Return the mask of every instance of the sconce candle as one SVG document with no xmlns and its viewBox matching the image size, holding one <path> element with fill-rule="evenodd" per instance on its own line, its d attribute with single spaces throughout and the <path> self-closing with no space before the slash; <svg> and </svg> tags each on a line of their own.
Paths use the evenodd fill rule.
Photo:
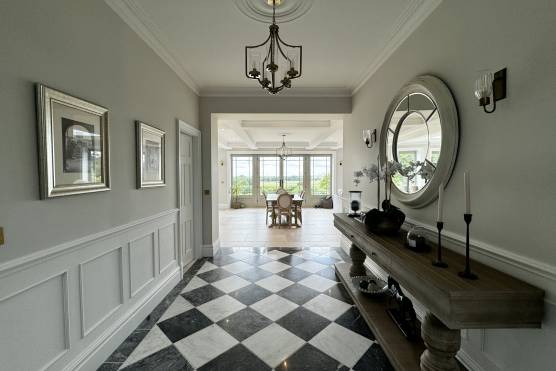
<svg viewBox="0 0 556 371">
<path fill-rule="evenodd" d="M 442 222 L 443 220 L 443 202 L 444 195 L 443 197 L 444 189 L 444 183 L 441 183 L 439 187 L 438 194 L 438 215 L 437 220 L 438 222 Z"/>
<path fill-rule="evenodd" d="M 465 200 L 465 213 L 467 214 L 471 214 L 470 203 L 470 173 L 467 169 L 464 173 L 464 180 Z"/>
</svg>

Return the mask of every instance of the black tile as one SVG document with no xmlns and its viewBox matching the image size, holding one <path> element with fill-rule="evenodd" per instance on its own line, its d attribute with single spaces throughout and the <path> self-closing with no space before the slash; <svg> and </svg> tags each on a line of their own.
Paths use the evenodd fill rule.
<svg viewBox="0 0 556 371">
<path fill-rule="evenodd" d="M 313 298 L 319 295 L 321 293 L 302 285 L 297 283 L 289 286 L 276 294 L 287 299 L 299 305 L 302 305 Z"/>
<path fill-rule="evenodd" d="M 278 259 L 279 262 L 293 266 L 300 264 L 306 261 L 306 260 L 301 257 L 294 255 L 289 255 L 282 258 Z"/>
<path fill-rule="evenodd" d="M 225 295 L 225 293 L 219 290 L 215 287 L 211 285 L 206 285 L 188 292 L 182 294 L 182 297 L 188 301 L 195 306 L 199 306 L 205 303 L 215 299 L 221 296 Z"/>
<path fill-rule="evenodd" d="M 131 333 L 109 357 L 105 362 L 124 362 L 137 346 L 144 338 L 148 334 L 148 330 L 137 330 Z"/>
<path fill-rule="evenodd" d="M 233 274 L 228 271 L 221 268 L 218 268 L 196 275 L 200 278 L 204 280 L 209 283 L 212 283 L 225 278 L 232 276 Z"/>
<path fill-rule="evenodd" d="M 381 347 L 376 343 L 371 346 L 354 367 L 353 369 L 357 371 L 394 371 L 394 369 L 390 363 L 387 357 Z"/>
<path fill-rule="evenodd" d="M 349 370 L 349 368 L 342 365 L 336 360 L 322 352 L 310 344 L 305 344 L 303 347 L 275 368 L 276 371 L 311 371 L 315 370 L 322 371 L 328 371 Z"/>
<path fill-rule="evenodd" d="M 97 371 L 117 371 L 122 364 L 123 363 L 102 363 L 98 369 L 97 367 Z"/>
<path fill-rule="evenodd" d="M 239 344 L 199 368 L 199 371 L 256 371 L 261 371 L 272 370 L 269 366 L 252 353 L 242 344 Z"/>
<path fill-rule="evenodd" d="M 299 307 L 277 321 L 275 322 L 306 341 L 308 341 L 325 328 L 331 321 L 302 307 Z"/>
<path fill-rule="evenodd" d="M 323 294 L 325 294 L 334 298 L 342 301 L 348 304 L 353 305 L 353 301 L 349 295 L 349 294 L 343 285 L 343 284 L 339 283 L 334 286 L 333 286 L 329 289 L 324 291 Z"/>
<path fill-rule="evenodd" d="M 340 282 L 339 278 L 336 275 L 335 269 L 332 267 L 328 267 L 316 273 L 316 274 L 334 281 L 339 282 Z"/>
<path fill-rule="evenodd" d="M 374 335 L 363 318 L 360 314 L 359 310 L 353 305 L 352 307 L 338 318 L 337 318 L 335 322 L 340 325 L 349 329 L 371 340 L 376 340 Z"/>
<path fill-rule="evenodd" d="M 311 273 L 298 268 L 293 267 L 288 269 L 287 269 L 278 273 L 277 274 L 277 275 L 295 282 L 299 281 L 311 275 Z"/>
<path fill-rule="evenodd" d="M 273 293 L 255 284 L 251 284 L 228 294 L 230 296 L 234 298 L 242 303 L 246 305 L 250 305 L 255 303 L 259 301 L 272 294 Z"/>
<path fill-rule="evenodd" d="M 272 324 L 272 321 L 249 307 L 243 309 L 220 321 L 217 324 L 238 340 L 242 341 L 271 324 Z"/>
<path fill-rule="evenodd" d="M 128 371 L 144 371 L 155 370 L 190 371 L 194 370 L 193 368 L 185 359 L 176 348 L 172 345 L 127 367 L 122 370 Z"/>
<path fill-rule="evenodd" d="M 208 258 L 207 260 L 215 265 L 220 266 L 226 265 L 235 262 L 239 261 L 238 260 L 228 255 L 218 254 L 220 255 L 214 256 L 216 257 Z"/>
<path fill-rule="evenodd" d="M 272 273 L 259 268 L 252 268 L 237 274 L 237 276 L 241 277 L 252 282 L 255 282 L 264 278 L 268 277 L 272 275 Z"/>
<path fill-rule="evenodd" d="M 268 252 L 277 250 L 288 254 L 293 254 L 302 250 L 300 248 L 292 247 L 271 247 L 273 248 L 268 248 L 267 251 Z"/>
<path fill-rule="evenodd" d="M 168 338 L 174 343 L 212 324 L 212 321 L 199 311 L 196 309 L 192 309 L 188 311 L 161 322 L 158 325 Z"/>
<path fill-rule="evenodd" d="M 330 265 L 334 264 L 339 260 L 326 256 L 318 256 L 320 257 L 313 258 L 313 260 L 322 264 L 326 265 Z"/>
</svg>

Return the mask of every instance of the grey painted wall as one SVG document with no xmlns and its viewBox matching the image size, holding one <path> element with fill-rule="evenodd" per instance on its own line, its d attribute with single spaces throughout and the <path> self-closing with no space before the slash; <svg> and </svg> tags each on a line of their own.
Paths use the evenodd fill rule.
<svg viewBox="0 0 556 371">
<path fill-rule="evenodd" d="M 205 194 L 203 198 L 203 243 L 210 246 L 219 239 L 218 229 L 218 191 L 219 187 L 218 158 L 218 137 L 216 120 L 212 121 L 212 115 L 220 113 L 324 113 L 336 114 L 351 113 L 352 97 L 302 97 L 288 96 L 286 91 L 285 95 L 254 97 L 200 97 L 199 119 L 202 135 L 203 179 L 203 190 L 209 190 L 210 194 Z"/>
<path fill-rule="evenodd" d="M 554 239 L 556 220 L 556 167 L 554 163 L 556 132 L 554 121 L 554 100 L 556 96 L 556 2 L 549 0 L 522 1 L 518 0 L 466 1 L 444 0 L 428 19 L 414 32 L 353 97 L 352 127 L 344 127 L 344 189 L 351 188 L 353 170 L 376 161 L 377 152 L 361 146 L 361 130 L 365 128 L 380 128 L 388 105 L 400 87 L 414 76 L 426 73 L 434 74 L 444 80 L 453 92 L 459 110 L 461 129 L 460 150 L 454 173 L 445 193 L 445 229 L 460 235 L 464 234 L 463 211 L 463 171 L 472 170 L 472 238 L 556 270 L 556 246 Z M 556 325 L 553 307 L 549 308 L 549 302 L 555 303 L 556 283 L 550 278 L 535 282 L 548 291 L 547 314 L 543 330 L 507 330 L 487 331 L 483 354 L 500 369 L 523 370 L 543 370 L 554 368 L 552 352 L 556 341 Z M 485 114 L 472 93 L 477 71 L 487 68 L 495 70 L 508 67 L 508 98 L 499 102 L 495 114 Z M 436 217 L 436 202 L 422 209 L 401 208 L 410 217 L 431 226 Z M 362 184 L 364 202 L 374 207 L 376 191 L 375 185 Z M 481 337 L 475 332 L 470 332 L 471 340 Z"/>
<path fill-rule="evenodd" d="M 198 98 L 170 69 L 103 1 L 50 0 L 46 1 L 16 0 L 0 2 L 0 87 L 0 226 L 4 226 L 7 245 L 0 248 L 0 262 L 19 257 L 68 241 L 117 226 L 175 207 L 177 202 L 175 165 L 176 137 L 176 117 L 197 127 L 198 119 Z M 110 111 L 111 191 L 39 201 L 34 90 L 34 82 L 39 82 L 107 107 Z M 135 190 L 135 141 L 134 122 L 137 118 L 167 131 L 166 175 L 168 184 L 164 189 Z"/>
</svg>

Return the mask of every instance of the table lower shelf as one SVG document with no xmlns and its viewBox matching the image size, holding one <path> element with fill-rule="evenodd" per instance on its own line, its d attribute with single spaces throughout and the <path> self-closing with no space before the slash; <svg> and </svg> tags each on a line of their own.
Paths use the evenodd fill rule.
<svg viewBox="0 0 556 371">
<path fill-rule="evenodd" d="M 346 288 L 359 310 L 362 316 L 372 331 L 380 345 L 388 357 L 391 363 L 396 370 L 420 370 L 420 357 L 425 349 L 425 345 L 421 339 L 411 342 L 406 339 L 392 320 L 386 311 L 386 300 L 383 298 L 372 298 L 362 293 L 356 289 L 352 282 L 349 273 L 350 263 L 336 263 L 335 267 L 337 275 Z"/>
</svg>

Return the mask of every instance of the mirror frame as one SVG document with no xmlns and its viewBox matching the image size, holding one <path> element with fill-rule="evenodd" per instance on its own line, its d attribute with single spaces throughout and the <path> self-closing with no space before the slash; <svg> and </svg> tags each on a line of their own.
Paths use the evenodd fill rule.
<svg viewBox="0 0 556 371">
<path fill-rule="evenodd" d="M 438 188 L 442 182 L 446 185 L 451 177 L 458 154 L 460 132 L 458 113 L 455 101 L 449 87 L 440 79 L 431 75 L 423 75 L 415 78 L 404 85 L 393 99 L 387 110 L 381 130 L 380 137 L 380 158 L 381 166 L 386 166 L 387 134 L 391 119 L 399 103 L 408 95 L 414 93 L 419 93 L 427 95 L 437 107 L 441 125 L 442 141 L 440 155 L 434 175 L 421 190 L 412 194 L 403 193 L 394 185 L 392 189 L 392 194 L 397 200 L 411 208 L 422 208 L 434 201 L 438 196 Z"/>
</svg>

